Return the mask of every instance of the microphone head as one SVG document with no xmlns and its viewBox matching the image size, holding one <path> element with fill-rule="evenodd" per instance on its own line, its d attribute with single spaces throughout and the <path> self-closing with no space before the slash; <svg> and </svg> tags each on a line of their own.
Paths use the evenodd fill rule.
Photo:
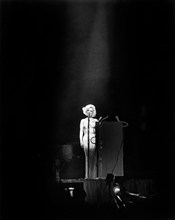
<svg viewBox="0 0 175 220">
<path fill-rule="evenodd" d="M 120 122 L 119 117 L 116 115 L 115 117 L 118 122 Z"/>
<path fill-rule="evenodd" d="M 100 115 L 99 122 L 102 118 Z"/>
</svg>

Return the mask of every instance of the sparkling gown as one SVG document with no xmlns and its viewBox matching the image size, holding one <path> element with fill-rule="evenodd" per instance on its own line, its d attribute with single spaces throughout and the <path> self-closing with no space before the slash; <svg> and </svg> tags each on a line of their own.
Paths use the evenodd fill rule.
<svg viewBox="0 0 175 220">
<path fill-rule="evenodd" d="M 83 138 L 83 146 L 85 154 L 85 178 L 94 179 L 97 177 L 97 161 L 96 144 L 96 132 L 95 125 L 96 127 L 96 122 L 98 122 L 98 120 L 93 118 L 90 118 L 89 121 L 89 145 L 88 142 L 88 118 L 86 118 L 84 123 L 83 130 L 84 133 Z M 89 146 L 89 155 L 88 152 L 88 144 Z"/>
</svg>

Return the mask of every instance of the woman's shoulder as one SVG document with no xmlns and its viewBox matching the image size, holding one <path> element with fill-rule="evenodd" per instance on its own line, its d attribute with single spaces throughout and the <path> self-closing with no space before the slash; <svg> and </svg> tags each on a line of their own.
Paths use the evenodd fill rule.
<svg viewBox="0 0 175 220">
<path fill-rule="evenodd" d="M 83 120 L 82 118 L 80 122 L 85 122 L 86 120 L 86 118 L 83 118 Z"/>
</svg>

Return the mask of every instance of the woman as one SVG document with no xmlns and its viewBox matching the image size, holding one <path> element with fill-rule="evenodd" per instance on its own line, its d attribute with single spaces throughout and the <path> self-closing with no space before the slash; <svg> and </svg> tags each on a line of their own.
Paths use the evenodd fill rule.
<svg viewBox="0 0 175 220">
<path fill-rule="evenodd" d="M 99 121 L 95 118 L 94 118 L 96 115 L 96 109 L 94 105 L 90 104 L 82 108 L 83 112 L 87 117 L 81 120 L 80 123 L 80 132 L 79 136 L 80 140 L 80 146 L 84 149 L 85 155 L 85 179 L 90 178 L 92 179 L 97 177 L 97 166 L 96 147 L 96 123 Z"/>
</svg>

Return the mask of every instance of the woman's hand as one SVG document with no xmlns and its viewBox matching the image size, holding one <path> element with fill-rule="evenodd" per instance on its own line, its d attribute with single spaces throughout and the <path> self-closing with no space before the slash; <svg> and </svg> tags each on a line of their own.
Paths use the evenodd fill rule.
<svg viewBox="0 0 175 220">
<path fill-rule="evenodd" d="M 80 145 L 83 149 L 83 142 L 84 141 L 80 140 Z"/>
</svg>

